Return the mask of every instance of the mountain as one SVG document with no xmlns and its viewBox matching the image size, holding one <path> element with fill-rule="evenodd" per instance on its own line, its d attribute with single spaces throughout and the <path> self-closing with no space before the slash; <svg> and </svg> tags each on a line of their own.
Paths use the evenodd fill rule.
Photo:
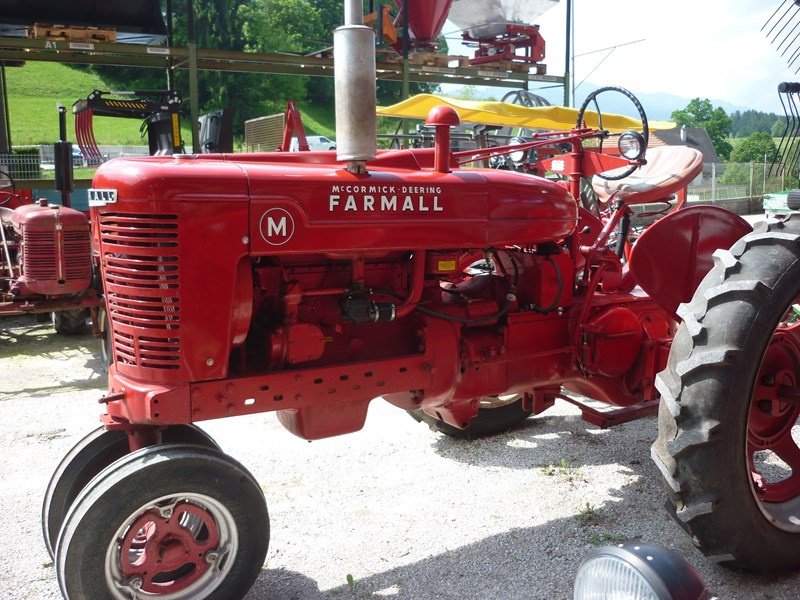
<svg viewBox="0 0 800 600">
<path fill-rule="evenodd" d="M 669 120 L 673 111 L 685 108 L 692 98 L 684 98 L 673 94 L 658 92 L 638 92 L 634 90 L 630 90 L 640 101 L 649 119 L 654 120 Z M 618 93 L 608 92 L 598 98 L 601 110 L 611 113 L 630 114 L 635 110 L 631 102 L 624 96 Z M 501 88 L 492 88 L 470 87 L 471 95 L 481 98 L 501 99 L 511 89 Z M 555 87 L 541 90 L 531 90 L 536 94 L 543 96 L 552 104 L 559 105 L 563 103 L 563 90 Z M 721 106 L 729 115 L 735 111 L 745 111 L 751 107 L 738 106 L 722 100 L 710 99 L 714 107 Z M 577 91 L 577 106 L 581 104 L 589 93 L 597 90 L 599 86 L 586 82 Z M 461 86 L 449 85 L 442 85 L 443 95 L 458 95 Z"/>
</svg>

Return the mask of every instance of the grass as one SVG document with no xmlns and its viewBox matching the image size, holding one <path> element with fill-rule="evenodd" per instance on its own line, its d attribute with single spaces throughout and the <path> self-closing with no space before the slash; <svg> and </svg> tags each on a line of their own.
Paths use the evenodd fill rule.
<svg viewBox="0 0 800 600">
<path fill-rule="evenodd" d="M 616 544 L 628 541 L 627 537 L 623 535 L 606 532 L 601 534 L 592 534 L 587 539 L 588 543 L 594 546 L 599 546 L 607 543 Z"/>
<path fill-rule="evenodd" d="M 603 521 L 604 517 L 598 508 L 587 502 L 584 508 L 580 509 L 576 516 L 576 518 L 581 526 L 595 525 Z"/>
<path fill-rule="evenodd" d="M 12 141 L 15 146 L 46 144 L 52 144 L 58 138 L 58 117 L 56 106 L 60 102 L 69 110 L 75 101 L 85 97 L 95 89 L 105 90 L 112 87 L 94 73 L 75 69 L 63 64 L 43 62 L 29 62 L 24 67 L 7 68 L 7 74 Z M 147 145 L 139 131 L 141 123 L 138 119 L 128 119 L 99 117 L 94 120 L 95 137 L 99 145 L 127 146 L 132 145 Z M 335 110 L 332 102 L 328 105 L 313 104 L 307 100 L 299 104 L 307 135 L 320 135 L 335 139 Z M 397 126 L 397 119 L 379 118 L 378 123 L 380 133 L 393 133 Z M 67 118 L 68 139 L 75 144 L 74 121 L 70 113 Z M 188 146 L 192 141 L 187 119 L 182 119 L 182 135 Z M 411 130 L 417 124 L 412 121 Z"/>
<path fill-rule="evenodd" d="M 544 475 L 561 479 L 570 482 L 585 480 L 580 469 L 575 467 L 570 466 L 566 458 L 562 458 L 559 465 L 548 464 L 541 467 L 541 471 Z"/>
<path fill-rule="evenodd" d="M 303 122 L 307 135 L 321 135 L 335 140 L 335 115 L 333 106 L 323 106 L 311 104 L 307 102 L 302 102 L 299 106 Z"/>
<path fill-rule="evenodd" d="M 53 143 L 58 137 L 58 115 L 56 106 L 59 102 L 69 109 L 76 100 L 87 97 L 95 89 L 104 90 L 110 88 L 95 74 L 74 69 L 62 64 L 42 62 L 29 62 L 25 66 L 6 69 L 7 77 L 12 141 L 15 146 Z M 141 122 L 137 119 L 99 117 L 94 120 L 95 137 L 99 145 L 146 145 L 139 132 Z M 72 115 L 67 116 L 68 140 L 76 142 Z M 184 119 L 182 134 L 190 143 L 191 135 Z"/>
</svg>

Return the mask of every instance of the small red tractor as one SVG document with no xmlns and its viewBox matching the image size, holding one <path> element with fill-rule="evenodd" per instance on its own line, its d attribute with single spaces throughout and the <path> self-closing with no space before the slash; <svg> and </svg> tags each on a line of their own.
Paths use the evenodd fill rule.
<svg viewBox="0 0 800 600">
<path fill-rule="evenodd" d="M 785 222 L 755 234 L 743 219 L 718 207 L 685 207 L 684 188 L 703 169 L 700 153 L 683 147 L 646 151 L 647 119 L 633 96 L 644 130 L 619 135 L 619 153 L 602 151 L 610 132 L 585 126 L 593 93 L 579 112 L 573 131 L 536 134 L 527 144 L 452 153 L 449 129 L 460 121 L 454 110 L 438 106 L 427 119 L 435 130 L 436 148 L 375 152 L 374 85 L 374 33 L 360 24 L 360 3 L 347 0 L 346 25 L 335 31 L 338 151 L 113 159 L 99 168 L 94 180 L 92 216 L 110 322 L 113 357 L 101 426 L 76 445 L 58 466 L 45 495 L 42 526 L 64 596 L 70 598 L 240 598 L 261 571 L 270 537 L 267 508 L 259 483 L 194 423 L 273 410 L 290 432 L 309 441 L 360 430 L 371 401 L 378 396 L 456 436 L 496 433 L 551 406 L 558 397 L 580 405 L 587 420 L 604 427 L 656 412 L 661 396 L 661 433 L 653 451 L 668 484 L 677 515 L 707 552 L 728 565 L 756 570 L 800 565 L 799 448 L 791 433 L 800 408 L 797 377 L 800 354 L 794 305 L 800 293 L 800 228 Z M 493 155 L 536 149 L 535 170 L 563 175 L 560 181 L 512 171 L 460 167 Z M 660 202 L 664 216 L 641 232 L 631 227 L 632 206 Z M 580 206 L 581 181 L 593 175 L 604 211 L 597 214 Z M 766 450 L 788 462 L 792 474 L 779 480 L 759 461 Z M 600 412 L 573 394 L 614 407 Z"/>
<path fill-rule="evenodd" d="M 84 331 L 88 308 L 96 314 L 102 298 L 93 284 L 95 277 L 92 260 L 89 219 L 85 214 L 71 208 L 48 204 L 46 200 L 15 207 L 0 206 L 0 311 L 0 317 L 29 314 L 52 314 L 54 327 L 58 333 L 72 334 Z"/>
</svg>

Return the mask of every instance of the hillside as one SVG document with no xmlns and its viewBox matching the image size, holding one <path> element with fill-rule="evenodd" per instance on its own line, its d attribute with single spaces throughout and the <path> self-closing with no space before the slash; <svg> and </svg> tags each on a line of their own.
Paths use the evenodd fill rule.
<svg viewBox="0 0 800 600">
<path fill-rule="evenodd" d="M 100 78 L 91 73 L 74 69 L 62 64 L 29 62 L 24 67 L 6 68 L 7 75 L 12 142 L 15 146 L 55 142 L 58 136 L 58 119 L 56 106 L 59 102 L 69 109 L 78 98 L 84 98 L 95 89 L 110 89 Z M 145 145 L 139 130 L 141 123 L 138 119 L 127 119 L 99 117 L 94 120 L 95 137 L 99 145 Z M 74 121 L 70 113 L 67 119 L 68 138 L 75 143 Z M 184 137 L 190 134 L 185 124 L 182 128 Z"/>
</svg>

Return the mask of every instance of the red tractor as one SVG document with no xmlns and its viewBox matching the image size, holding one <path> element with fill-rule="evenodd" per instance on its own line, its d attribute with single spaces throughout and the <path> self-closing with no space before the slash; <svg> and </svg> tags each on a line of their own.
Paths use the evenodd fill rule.
<svg viewBox="0 0 800 600">
<path fill-rule="evenodd" d="M 0 205 L 0 313 L 0 317 L 30 314 L 52 314 L 54 327 L 58 333 L 71 334 L 84 332 L 88 309 L 94 312 L 93 323 L 97 323 L 96 313 L 102 301 L 94 282 L 89 220 L 85 214 L 73 209 L 57 205 L 48 205 L 46 200 L 36 203 L 19 206 L 14 209 Z"/>
<path fill-rule="evenodd" d="M 753 234 L 744 220 L 717 207 L 683 207 L 683 189 L 702 169 L 702 156 L 687 148 L 645 152 L 648 120 L 633 96 L 644 130 L 619 136 L 619 153 L 602 151 L 610 132 L 584 126 L 588 98 L 572 131 L 540 134 L 524 145 L 452 153 L 449 129 L 460 121 L 453 110 L 439 106 L 427 119 L 436 132 L 436 148 L 375 153 L 373 71 L 357 67 L 374 59 L 373 32 L 359 24 L 358 2 L 347 2 L 347 24 L 335 32 L 338 152 L 179 156 L 113 160 L 100 167 L 94 179 L 92 215 L 110 321 L 113 358 L 101 427 L 84 438 L 61 462 L 46 491 L 42 526 L 62 591 L 67 598 L 239 598 L 246 593 L 263 565 L 270 533 L 263 491 L 244 467 L 221 451 L 195 422 L 273 410 L 289 431 L 308 441 L 356 431 L 363 427 L 369 403 L 378 396 L 458 436 L 493 433 L 549 408 L 567 390 L 615 407 L 602 412 L 580 402 L 586 419 L 604 427 L 654 413 L 662 395 L 661 436 L 654 450 L 672 487 L 678 516 L 712 555 L 734 566 L 758 569 L 800 565 L 797 477 L 775 484 L 760 472 L 754 452 L 771 448 L 791 466 L 799 450 L 790 433 L 799 407 L 795 380 L 800 353 L 794 329 L 798 284 L 786 293 L 774 291 L 787 267 L 798 283 L 798 236 L 788 224 L 778 232 Z M 491 155 L 536 149 L 535 169 L 564 175 L 561 181 L 510 171 L 459 167 Z M 641 233 L 631 229 L 632 205 L 662 202 L 664 216 Z M 580 205 L 581 180 L 594 176 L 604 211 L 598 216 Z"/>
</svg>

